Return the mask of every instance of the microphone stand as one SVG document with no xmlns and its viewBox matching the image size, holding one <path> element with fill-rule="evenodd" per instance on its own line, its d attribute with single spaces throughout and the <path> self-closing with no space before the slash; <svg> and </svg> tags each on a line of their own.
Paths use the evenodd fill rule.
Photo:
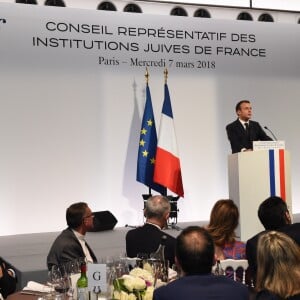
<svg viewBox="0 0 300 300">
<path fill-rule="evenodd" d="M 279 141 L 278 140 L 272 131 L 266 126 L 264 126 L 264 130 L 265 129 L 269 132 L 270 132 L 275 141 Z"/>
<path fill-rule="evenodd" d="M 170 223 L 172 224 L 167 225 L 170 226 L 171 229 L 176 229 L 174 230 L 180 231 L 183 229 L 174 223 Z"/>
<path fill-rule="evenodd" d="M 127 224 L 124 226 L 130 228 L 134 229 L 139 227 L 140 226 L 136 226 Z"/>
</svg>

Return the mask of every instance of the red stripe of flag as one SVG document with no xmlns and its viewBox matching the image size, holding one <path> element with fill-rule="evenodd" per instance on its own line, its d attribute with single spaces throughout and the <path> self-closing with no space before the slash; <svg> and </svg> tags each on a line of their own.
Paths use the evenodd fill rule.
<svg viewBox="0 0 300 300">
<path fill-rule="evenodd" d="M 281 198 L 286 201 L 286 195 L 285 178 L 285 160 L 284 151 L 285 150 L 281 149 L 279 151 L 279 157 L 280 179 L 280 186 Z"/>
<path fill-rule="evenodd" d="M 155 173 L 155 182 L 162 183 L 178 195 L 183 197 L 184 195 L 181 172 L 180 162 L 179 158 L 175 156 L 171 153 L 160 148 L 157 148 L 156 157 L 156 163 L 155 168 L 160 171 Z"/>
</svg>

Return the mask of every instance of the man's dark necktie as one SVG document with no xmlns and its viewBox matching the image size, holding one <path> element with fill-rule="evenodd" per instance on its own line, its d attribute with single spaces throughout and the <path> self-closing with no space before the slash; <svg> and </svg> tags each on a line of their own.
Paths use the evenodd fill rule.
<svg viewBox="0 0 300 300">
<path fill-rule="evenodd" d="M 250 134 L 249 133 L 249 123 L 246 122 L 245 125 L 245 132 L 248 139 L 249 139 Z"/>
</svg>

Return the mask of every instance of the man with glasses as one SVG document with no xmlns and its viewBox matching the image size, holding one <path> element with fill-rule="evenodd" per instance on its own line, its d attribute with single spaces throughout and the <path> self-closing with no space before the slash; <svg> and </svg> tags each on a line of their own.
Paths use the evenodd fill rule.
<svg viewBox="0 0 300 300">
<path fill-rule="evenodd" d="M 62 231 L 58 237 L 54 241 L 47 257 L 47 264 L 49 271 L 53 265 L 62 265 L 73 260 L 83 258 L 85 261 L 93 263 L 97 262 L 97 259 L 91 248 L 89 246 L 84 240 L 86 232 L 93 228 L 93 220 L 94 216 L 91 210 L 87 204 L 83 202 L 78 202 L 80 203 L 75 203 L 68 207 L 66 213 L 66 219 L 68 228 Z"/>
</svg>

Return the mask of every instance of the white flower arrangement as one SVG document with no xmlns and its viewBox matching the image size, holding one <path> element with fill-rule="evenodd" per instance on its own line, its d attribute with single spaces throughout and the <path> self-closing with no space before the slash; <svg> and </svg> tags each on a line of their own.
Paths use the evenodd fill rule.
<svg viewBox="0 0 300 300">
<path fill-rule="evenodd" d="M 134 268 L 130 273 L 123 276 L 114 280 L 113 284 L 114 288 L 113 295 L 113 299 L 118 300 L 152 300 L 153 296 L 154 286 L 154 280 L 153 276 L 151 272 L 147 270 L 139 268 Z"/>
</svg>

